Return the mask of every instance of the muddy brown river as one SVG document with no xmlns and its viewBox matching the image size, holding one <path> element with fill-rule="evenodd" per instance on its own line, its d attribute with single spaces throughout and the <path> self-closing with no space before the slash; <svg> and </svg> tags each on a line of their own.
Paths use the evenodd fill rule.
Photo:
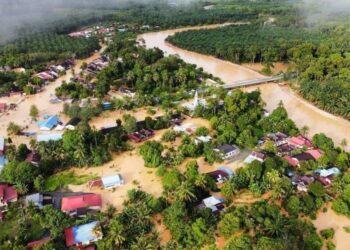
<svg viewBox="0 0 350 250">
<path fill-rule="evenodd" d="M 298 127 L 309 126 L 309 135 L 322 132 L 333 139 L 335 143 L 339 144 L 344 138 L 349 142 L 347 148 L 350 151 L 350 122 L 346 120 L 323 111 L 306 101 L 295 93 L 287 86 L 281 86 L 273 83 L 261 85 L 254 87 L 246 88 L 248 91 L 259 88 L 261 92 L 264 101 L 268 110 L 272 110 L 282 101 L 290 116 L 296 123 Z M 181 31 L 200 29 L 207 29 L 219 27 L 223 25 L 209 25 L 207 26 L 183 28 L 156 32 L 146 33 L 139 36 L 139 40 L 143 40 L 147 48 L 152 48 L 157 47 L 164 51 L 165 55 L 177 55 L 187 63 L 195 64 L 199 67 L 201 67 L 207 72 L 222 79 L 226 84 L 234 81 L 258 78 L 264 76 L 257 72 L 242 66 L 210 56 L 184 50 L 170 44 L 165 41 L 167 37 Z"/>
</svg>

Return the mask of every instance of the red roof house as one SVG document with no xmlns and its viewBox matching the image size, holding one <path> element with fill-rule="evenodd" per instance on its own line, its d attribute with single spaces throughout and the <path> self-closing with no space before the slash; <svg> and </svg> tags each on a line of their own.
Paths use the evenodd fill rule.
<svg viewBox="0 0 350 250">
<path fill-rule="evenodd" d="M 39 247 L 45 244 L 50 241 L 51 238 L 49 237 L 45 237 L 45 238 L 35 241 L 29 242 L 27 245 L 28 249 L 29 248 Z"/>
<path fill-rule="evenodd" d="M 318 149 L 311 149 L 305 152 L 309 154 L 315 159 L 316 160 L 323 156 L 324 153 L 320 150 Z"/>
<path fill-rule="evenodd" d="M 0 207 L 3 207 L 8 205 L 8 203 L 17 201 L 18 195 L 16 190 L 15 187 L 8 184 L 0 184 Z"/>
<path fill-rule="evenodd" d="M 73 216 L 73 215 L 77 215 L 77 216 L 85 214 L 88 210 L 100 210 L 102 206 L 102 202 L 101 195 L 97 194 L 80 194 L 80 195 L 64 197 L 62 198 L 61 207 L 61 211 L 69 214 Z"/>
<path fill-rule="evenodd" d="M 288 144 L 298 147 L 302 147 L 311 148 L 313 146 L 311 141 L 307 138 L 304 136 L 300 135 L 296 137 L 291 137 L 287 139 Z"/>
<path fill-rule="evenodd" d="M 5 112 L 7 109 L 7 104 L 5 103 L 0 103 L 0 112 Z"/>
<path fill-rule="evenodd" d="M 284 157 L 283 157 L 291 166 L 296 167 L 299 165 L 299 160 L 290 156 L 286 156 Z"/>
</svg>

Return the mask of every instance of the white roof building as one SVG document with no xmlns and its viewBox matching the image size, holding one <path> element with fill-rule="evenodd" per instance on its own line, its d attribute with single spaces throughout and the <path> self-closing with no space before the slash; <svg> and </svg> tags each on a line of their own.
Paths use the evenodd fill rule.
<svg viewBox="0 0 350 250">
<path fill-rule="evenodd" d="M 187 109 L 192 112 L 195 111 L 196 107 L 200 105 L 205 107 L 206 105 L 207 107 L 207 103 L 205 99 L 202 99 L 198 98 L 198 93 L 196 90 L 194 100 L 191 102 L 183 103 L 181 106 Z"/>
<path fill-rule="evenodd" d="M 106 189 L 116 187 L 122 186 L 124 184 L 124 180 L 120 174 L 118 174 L 113 176 L 109 176 L 103 177 L 101 178 L 103 186 Z"/>
</svg>

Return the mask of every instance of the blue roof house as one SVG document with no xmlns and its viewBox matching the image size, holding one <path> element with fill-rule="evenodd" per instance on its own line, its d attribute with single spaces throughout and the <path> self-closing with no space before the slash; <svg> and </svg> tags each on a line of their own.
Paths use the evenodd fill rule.
<svg viewBox="0 0 350 250">
<path fill-rule="evenodd" d="M 0 156 L 0 172 L 1 172 L 7 163 L 7 161 L 5 157 L 6 156 Z"/>
<path fill-rule="evenodd" d="M 96 221 L 85 224 L 65 229 L 66 245 L 67 247 L 76 246 L 85 246 L 102 239 L 103 236 L 100 228 L 97 221 Z"/>
<path fill-rule="evenodd" d="M 333 168 L 325 169 L 319 169 L 315 170 L 315 173 L 319 174 L 322 177 L 336 176 L 336 175 L 340 174 L 341 171 L 336 167 L 331 167 Z"/>
<path fill-rule="evenodd" d="M 53 129 L 53 128 L 59 124 L 59 120 L 58 116 L 52 116 L 50 117 L 45 121 L 38 122 L 38 124 L 40 128 L 40 130 L 48 131 Z"/>
</svg>

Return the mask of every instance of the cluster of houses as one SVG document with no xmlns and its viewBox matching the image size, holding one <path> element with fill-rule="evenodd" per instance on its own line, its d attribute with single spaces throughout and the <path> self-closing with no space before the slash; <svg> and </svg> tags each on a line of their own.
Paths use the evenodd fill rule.
<svg viewBox="0 0 350 250">
<path fill-rule="evenodd" d="M 278 155 L 288 162 L 289 165 L 295 169 L 299 167 L 302 162 L 309 161 L 315 161 L 321 158 L 325 153 L 321 150 L 314 147 L 310 139 L 302 135 L 296 136 L 289 136 L 280 132 L 265 135 L 259 142 L 259 146 L 263 145 L 267 142 L 272 142 L 277 150 L 277 155 Z M 336 167 L 332 167 L 327 169 L 320 168 L 310 174 L 298 174 L 293 171 L 288 172 L 288 176 L 292 183 L 296 187 L 298 191 L 306 192 L 310 184 L 318 180 L 325 187 L 331 185 L 332 181 L 341 171 Z M 243 161 L 248 164 L 254 161 L 264 162 L 266 158 L 266 154 L 258 151 L 252 151 L 250 155 Z"/>
<path fill-rule="evenodd" d="M 310 139 L 306 137 L 301 135 L 297 136 L 289 136 L 283 133 L 280 132 L 276 133 L 270 134 L 262 138 L 258 143 L 263 144 L 269 141 L 274 143 L 277 149 L 277 154 L 285 159 L 291 166 L 295 167 L 299 167 L 302 161 L 317 160 L 325 154 L 321 150 L 314 147 Z"/>
<path fill-rule="evenodd" d="M 95 74 L 103 69 L 108 66 L 109 60 L 110 59 L 106 56 L 104 55 L 97 59 L 96 59 L 87 65 L 87 69 L 86 67 L 85 72 L 92 74 Z"/>
<path fill-rule="evenodd" d="M 336 167 L 330 167 L 332 168 L 324 169 L 319 169 L 315 170 L 312 174 L 306 175 L 297 174 L 293 172 L 288 172 L 288 177 L 290 178 L 293 185 L 296 186 L 297 190 L 301 192 L 307 192 L 308 190 L 308 186 L 316 181 L 320 182 L 324 187 L 327 187 L 331 185 L 334 178 L 342 172 Z"/>
<path fill-rule="evenodd" d="M 41 210 L 45 206 L 51 206 L 72 217 L 84 217 L 88 214 L 100 211 L 102 207 L 102 198 L 100 194 L 79 192 L 44 192 L 40 193 L 36 193 L 26 196 L 24 199 L 26 205 L 32 204 Z M 85 248 L 94 246 L 90 245 L 103 237 L 98 221 L 94 221 L 83 225 L 75 226 L 65 229 L 65 238 L 67 247 L 82 247 L 78 249 L 95 249 L 93 248 Z M 10 203 L 18 201 L 18 194 L 16 189 L 14 186 L 7 183 L 0 183 L 0 220 L 2 220 L 6 212 Z M 89 188 L 99 187 L 104 189 L 108 189 L 122 186 L 125 183 L 123 177 L 119 174 L 115 174 L 116 175 L 102 177 L 88 182 Z M 50 240 L 50 236 L 47 236 L 39 240 L 31 242 L 29 242 L 27 246 L 31 248 L 40 246 Z"/>
<path fill-rule="evenodd" d="M 94 36 L 101 35 L 106 38 L 111 37 L 113 36 L 115 29 L 113 26 L 106 27 L 104 26 L 93 26 L 95 27 L 88 28 L 77 32 L 73 32 L 69 34 L 70 37 L 77 38 L 90 38 Z"/>
<path fill-rule="evenodd" d="M 49 81 L 57 79 L 61 73 L 62 73 L 74 66 L 75 64 L 73 60 L 66 60 L 66 61 L 59 65 L 52 65 L 48 67 L 46 71 L 43 71 L 36 74 L 33 76 L 41 79 L 41 80 L 46 82 Z"/>
<path fill-rule="evenodd" d="M 37 141 L 40 142 L 56 141 L 62 139 L 63 135 L 63 131 L 64 129 L 71 130 L 75 130 L 76 126 L 81 122 L 81 118 L 75 117 L 71 119 L 65 124 L 63 124 L 60 120 L 58 116 L 49 116 L 44 120 L 37 123 L 41 131 L 50 131 L 54 130 L 58 132 L 54 133 L 46 134 L 38 134 L 37 137 Z M 35 132 L 34 135 L 36 134 Z"/>
</svg>

